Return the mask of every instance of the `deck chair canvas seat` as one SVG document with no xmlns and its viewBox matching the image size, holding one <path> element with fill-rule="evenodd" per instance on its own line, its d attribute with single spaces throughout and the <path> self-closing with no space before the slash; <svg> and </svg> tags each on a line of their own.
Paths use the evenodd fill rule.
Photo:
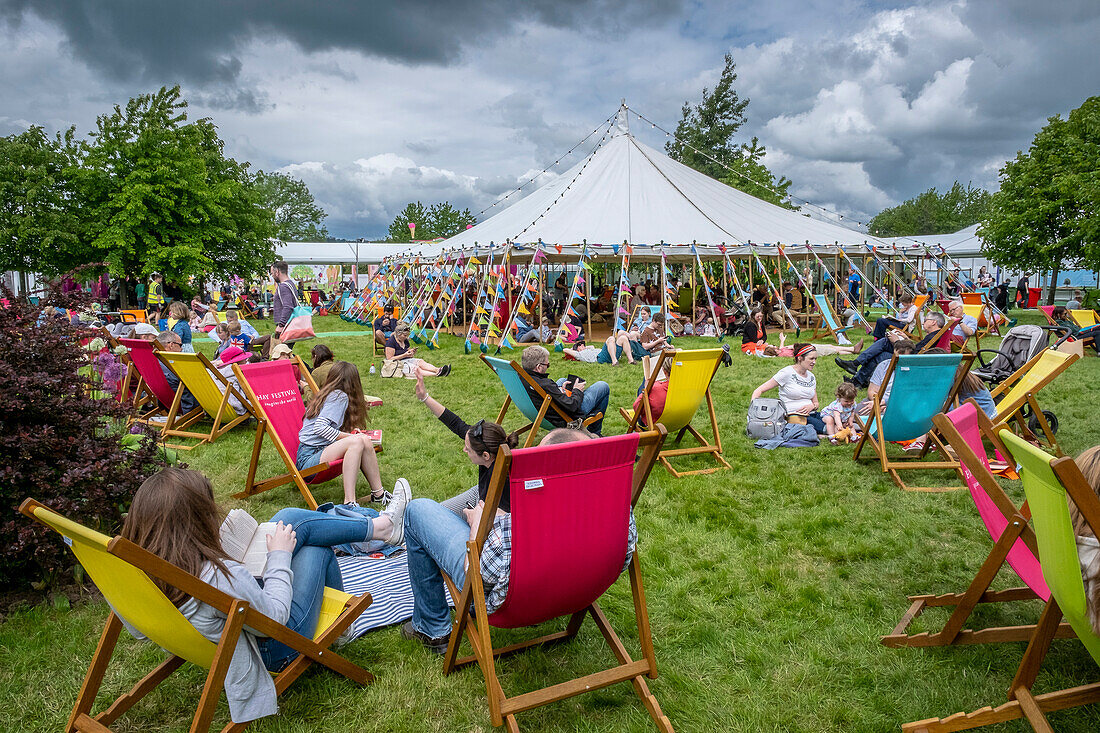
<svg viewBox="0 0 1100 733">
<path fill-rule="evenodd" d="M 916 647 L 989 643 L 1028 640 L 1036 628 L 1034 624 L 976 629 L 964 628 L 973 610 L 980 604 L 1040 599 L 1045 602 L 1050 599 L 1050 592 L 1043 578 L 1033 532 L 1028 523 L 1029 513 L 1026 504 L 1018 509 L 997 482 L 986 455 L 983 437 L 989 441 L 999 456 L 1008 456 L 1007 451 L 992 429 L 992 423 L 972 398 L 948 413 L 936 415 L 933 419 L 935 425 L 959 458 L 964 478 L 979 515 L 990 536 L 993 546 L 967 590 L 962 593 L 909 596 L 911 605 L 891 634 L 882 637 L 881 642 L 888 647 Z M 907 634 L 908 626 L 929 607 L 955 608 L 940 632 Z M 991 592 L 990 586 L 1004 564 L 1009 565 L 1026 586 Z M 1074 634 L 1068 624 L 1063 624 L 1058 631 L 1059 638 L 1071 638 Z"/>
<path fill-rule="evenodd" d="M 942 456 L 946 456 L 946 447 L 933 429 L 932 418 L 953 402 L 963 376 L 958 366 L 964 362 L 969 366 L 974 356 L 958 354 L 909 354 L 901 355 L 894 353 L 883 380 L 884 387 L 894 378 L 888 406 L 881 405 L 881 397 L 885 389 L 881 389 L 875 398 L 854 451 L 854 459 L 858 461 L 864 445 L 870 446 L 880 461 L 883 473 L 888 473 L 899 487 L 908 491 L 954 491 L 962 487 L 911 487 L 902 480 L 898 471 L 942 469 L 954 470 L 963 481 L 958 464 L 949 460 L 930 461 L 924 460 L 934 443 Z M 914 440 L 926 434 L 930 437 L 918 455 L 894 457 L 888 450 L 888 443 Z"/>
<path fill-rule="evenodd" d="M 1087 603 L 1067 497 L 1072 498 L 1095 535 L 1100 536 L 1100 501 L 1072 459 L 1068 457 L 1054 458 L 1002 426 L 999 435 L 1010 455 L 1019 465 L 1043 575 L 1051 594 L 1008 691 L 1008 702 L 995 707 L 985 707 L 969 714 L 963 713 L 904 724 L 901 729 L 910 733 L 964 730 L 1024 718 L 1037 733 L 1053 730 L 1044 713 L 1100 702 L 1100 682 L 1091 682 L 1076 687 L 1040 694 L 1033 693 L 1033 688 L 1047 653 L 1064 617 L 1096 664 L 1100 666 L 1100 637 L 1093 630 L 1087 614 Z"/>
<path fill-rule="evenodd" d="M 198 406 L 186 414 L 179 414 L 178 408 L 169 421 L 168 417 L 180 391 L 171 388 L 161 368 L 161 361 L 157 358 L 158 346 L 153 342 L 137 339 L 120 339 L 120 343 L 129 350 L 130 366 L 138 378 L 134 385 L 132 375 L 128 371 L 123 386 L 128 389 L 133 384 L 133 403 L 136 413 L 133 420 L 156 426 L 162 433 L 168 426 L 177 429 L 185 429 L 202 418 L 203 410 Z M 153 419 L 162 417 L 163 421 L 157 421 Z"/>
<path fill-rule="evenodd" d="M 309 508 L 316 509 L 318 504 L 309 487 L 329 481 L 342 475 L 343 458 L 301 470 L 296 467 L 296 458 L 305 408 L 290 361 L 278 360 L 233 366 L 238 381 L 259 421 L 257 428 L 244 490 L 233 497 L 241 499 L 293 482 L 297 487 Z M 265 434 L 286 466 L 287 472 L 266 479 L 256 480 Z M 376 446 L 376 451 L 380 451 L 382 446 Z"/>
<path fill-rule="evenodd" d="M 168 423 L 163 432 L 164 437 L 174 436 L 200 439 L 198 445 L 211 443 L 239 424 L 256 417 L 248 400 L 218 371 L 204 354 L 197 353 L 168 352 L 163 350 L 156 352 L 157 358 L 180 378 L 181 388 L 177 393 L 168 414 Z M 212 421 L 210 429 L 205 432 L 172 424 L 174 417 L 179 410 L 183 387 L 189 390 L 199 406 Z M 244 414 L 237 414 L 230 402 L 232 396 L 244 409 Z"/>
<path fill-rule="evenodd" d="M 371 605 L 371 595 L 352 596 L 327 587 L 315 636 L 309 640 L 249 607 L 247 602 L 234 598 L 120 536 L 112 538 L 70 520 L 29 498 L 21 504 L 19 512 L 59 533 L 112 608 L 64 731 L 107 732 L 112 723 L 187 661 L 209 670 L 190 729 L 192 733 L 209 730 L 236 642 L 246 626 L 300 651 L 300 656 L 274 678 L 277 693 L 281 694 L 312 665 L 316 663 L 363 685 L 374 680 L 371 674 L 332 651 L 329 646 Z M 92 716 L 92 709 L 123 626 L 120 617 L 172 655 L 100 714 Z M 221 611 L 229 618 L 219 644 L 202 637 L 153 582 L 154 577 Z M 227 724 L 222 733 L 244 730 L 248 722 Z"/>
<path fill-rule="evenodd" d="M 643 678 L 656 679 L 657 672 L 637 548 L 628 566 L 634 612 L 643 659 L 633 660 L 597 602 L 622 573 L 627 547 L 628 518 L 649 476 L 666 433 L 659 425 L 655 431 L 511 451 L 505 445 L 500 448 L 486 498 L 486 509 L 492 516 L 505 490 L 511 491 L 512 553 L 509 586 L 503 605 L 488 615 L 480 572 L 480 557 L 491 523 L 482 523 L 476 538 L 467 543 L 470 571 L 460 589 L 444 574 L 451 597 L 460 599 L 455 608 L 468 610 L 457 614 L 444 660 L 445 674 L 474 661 L 482 668 L 493 726 L 506 725 L 510 731 L 518 731 L 516 713 L 628 680 L 659 729 L 670 733 L 673 729 Z M 496 673 L 497 658 L 529 648 L 572 639 L 590 614 L 619 663 L 610 669 L 511 697 L 505 695 Z M 530 626 L 568 616 L 567 629 L 497 649 L 492 646 L 490 627 L 515 628 Z M 474 655 L 457 657 L 464 634 L 469 638 Z M 570 497 L 584 491 L 586 511 L 578 511 Z M 557 551 L 568 546 L 570 553 Z"/>
<path fill-rule="evenodd" d="M 845 333 L 856 326 L 841 326 L 829 303 L 826 294 L 814 294 L 813 300 L 817 310 L 815 317 L 817 319 L 811 339 L 816 339 L 821 332 L 826 332 L 835 339 L 838 344 L 847 346 L 850 342 Z"/>
<path fill-rule="evenodd" d="M 678 478 L 686 475 L 707 474 L 731 467 L 722 454 L 722 445 L 710 385 L 725 353 L 723 349 L 705 349 L 701 350 L 666 350 L 659 355 L 650 370 L 643 388 L 642 411 L 620 408 L 620 412 L 627 422 L 628 432 L 648 430 L 654 423 L 649 400 L 649 394 L 666 361 L 672 364 L 668 380 L 668 389 L 664 409 L 656 422 L 663 425 L 670 434 L 675 434 L 677 447 L 662 449 L 658 459 L 672 475 Z M 718 462 L 718 467 L 688 471 L 677 471 L 668 459 L 686 455 L 710 455 Z M 703 404 L 706 404 L 714 440 L 713 444 L 690 424 Z M 700 445 L 690 447 L 678 447 L 685 433 L 689 433 Z"/>
<path fill-rule="evenodd" d="M 481 354 L 480 358 L 496 375 L 506 390 L 507 396 L 495 422 L 502 425 L 509 406 L 514 404 L 520 412 L 530 423 L 515 432 L 520 433 L 529 432 L 523 447 L 529 447 L 533 445 L 539 429 L 550 431 L 556 427 L 546 419 L 546 415 L 551 409 L 567 424 L 573 422 L 573 418 L 566 414 L 518 363 Z M 583 418 L 582 426 L 587 426 L 602 418 L 603 412 Z M 536 406 L 525 386 L 529 386 L 541 399 L 541 403 Z"/>
<path fill-rule="evenodd" d="M 1047 417 L 1038 402 L 1035 394 L 1052 382 L 1080 357 L 1076 354 L 1057 351 L 1048 348 L 1042 350 L 991 391 L 991 395 L 997 403 L 998 412 L 993 421 L 997 428 L 1015 423 L 1018 432 L 1028 438 L 1043 441 L 1060 455 L 1064 455 Z M 1032 421 L 1039 427 L 1038 433 L 1032 429 Z"/>
</svg>

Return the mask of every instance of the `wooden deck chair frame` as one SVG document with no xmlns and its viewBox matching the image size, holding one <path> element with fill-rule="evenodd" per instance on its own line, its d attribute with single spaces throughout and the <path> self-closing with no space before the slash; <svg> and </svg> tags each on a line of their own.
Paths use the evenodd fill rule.
<svg viewBox="0 0 1100 733">
<path fill-rule="evenodd" d="M 672 727 L 643 678 L 656 679 L 657 670 L 638 554 L 636 550 L 628 567 L 635 615 L 643 659 L 633 660 L 597 602 L 570 616 L 566 629 L 498 648 L 493 648 L 485 601 L 484 588 L 480 573 L 480 557 L 492 523 L 482 522 L 474 539 L 467 542 L 468 572 L 461 590 L 445 572 L 443 577 L 452 598 L 458 598 L 455 609 L 467 609 L 465 613 L 457 613 L 444 658 L 444 673 L 449 674 L 459 668 L 475 662 L 480 666 L 484 676 L 491 720 L 494 726 L 506 725 L 510 732 L 520 731 L 514 716 L 518 713 L 628 680 L 660 730 L 672 733 Z M 577 635 L 586 615 L 590 615 L 619 663 L 616 667 L 513 697 L 506 697 L 496 672 L 496 659 L 531 648 L 570 640 Z M 641 453 L 633 472 L 631 507 L 635 506 L 652 470 L 667 433 L 659 423 L 656 429 L 640 435 L 638 447 Z M 513 452 L 503 444 L 498 452 L 486 497 L 487 517 L 494 513 L 507 486 Z M 462 657 L 458 655 L 463 633 L 469 638 L 474 654 Z"/>
<path fill-rule="evenodd" d="M 237 307 L 244 318 L 249 319 L 254 319 L 256 316 L 253 310 L 249 306 L 243 297 L 238 296 L 237 301 Z"/>
<path fill-rule="evenodd" d="M 817 319 L 810 340 L 816 339 L 822 331 L 826 331 L 839 345 L 841 336 L 847 339 L 846 332 L 850 330 L 856 326 L 840 326 L 840 322 L 828 301 L 828 296 L 821 294 L 816 294 L 811 297 L 812 304 L 816 309 L 816 313 L 812 314 L 811 318 Z M 835 325 L 830 325 L 830 319 Z"/>
<path fill-rule="evenodd" d="M 905 491 L 928 492 L 935 493 L 962 490 L 962 485 L 943 487 L 916 487 L 908 485 L 901 478 L 900 471 L 945 469 L 955 471 L 960 481 L 964 480 L 958 462 L 946 460 L 934 461 L 925 460 L 934 443 L 942 456 L 948 456 L 945 444 L 934 429 L 929 430 L 927 439 L 919 454 L 912 456 L 891 456 L 887 449 L 889 441 L 884 437 L 881 397 L 884 390 L 880 390 L 873 400 L 871 415 L 863 422 L 860 438 L 855 447 L 853 458 L 858 461 L 863 447 L 869 445 L 879 460 L 883 473 L 888 473 L 895 483 Z M 953 404 L 964 374 L 963 368 L 958 368 L 941 410 Z M 899 362 L 899 355 L 894 353 L 881 384 L 888 385 Z M 972 354 L 963 354 L 961 364 L 967 371 L 974 358 Z M 868 428 L 873 420 L 876 430 L 873 436 Z M 898 396 L 895 390 L 891 396 L 891 402 Z"/>
<path fill-rule="evenodd" d="M 1100 703 L 1100 682 L 1035 695 L 1033 688 L 1053 639 L 1058 638 L 1063 616 L 1062 610 L 1053 595 L 1044 608 L 1008 691 L 1008 702 L 995 707 L 986 706 L 970 713 L 957 713 L 944 718 L 933 718 L 901 725 L 903 733 L 930 733 L 965 730 L 1023 718 L 1038 733 L 1054 733 L 1044 714 L 1092 703 Z M 1051 470 L 1080 510 L 1085 520 L 1096 536 L 1100 536 L 1100 500 L 1084 478 L 1072 458 L 1065 456 L 1051 460 Z M 1008 428 L 998 427 L 997 432 L 1005 442 L 1020 441 Z"/>
<path fill-rule="evenodd" d="M 181 383 L 168 413 L 168 422 L 162 432 L 164 439 L 170 436 L 199 439 L 199 444 L 177 447 L 187 450 L 212 442 L 236 426 L 252 418 L 257 418 L 250 401 L 236 390 L 232 385 L 213 365 L 203 353 L 170 353 L 162 350 L 156 352 L 158 359 L 175 372 Z M 178 426 L 174 420 L 179 411 L 184 387 L 190 390 L 198 403 L 201 414 L 205 414 L 213 421 L 208 432 L 202 432 L 189 429 L 190 425 Z M 192 381 L 193 375 L 175 370 L 171 360 L 195 361 L 204 368 L 203 375 L 209 384 L 205 385 Z M 202 390 L 208 386 L 219 391 L 220 397 L 216 408 L 211 404 L 204 405 L 199 396 Z M 246 410 L 244 414 L 238 416 L 228 403 L 231 395 L 236 397 Z"/>
<path fill-rule="evenodd" d="M 1036 628 L 1036 624 L 976 629 L 963 628 L 978 604 L 1040 599 L 1035 591 L 1025 586 L 1001 590 L 990 590 L 991 585 L 1001 568 L 1007 564 L 1010 551 L 1019 539 L 1037 559 L 1038 552 L 1033 531 L 1028 523 L 1030 516 L 1026 502 L 1019 509 L 998 483 L 985 458 L 975 454 L 970 445 L 947 416 L 941 413 L 933 418 L 937 431 L 946 439 L 966 470 L 970 472 L 1008 523 L 964 593 L 908 596 L 911 605 L 892 632 L 880 638 L 882 644 L 891 648 L 960 645 L 1023 641 L 1030 639 Z M 955 608 L 940 631 L 907 634 L 909 625 L 928 608 Z M 998 435 L 993 430 L 993 423 L 971 398 L 967 402 L 974 411 L 981 436 L 1003 456 L 1010 455 Z M 1061 624 L 1056 638 L 1073 638 L 1075 634 L 1069 624 Z"/>
<path fill-rule="evenodd" d="M 1090 309 L 1074 309 L 1069 312 L 1071 320 L 1081 329 L 1087 329 L 1095 326 L 1100 325 L 1100 320 L 1098 320 L 1096 312 Z M 1092 337 L 1083 339 L 1086 345 L 1095 342 Z"/>
<path fill-rule="evenodd" d="M 902 331 L 913 341 L 917 341 L 924 337 L 922 323 L 923 315 L 923 310 L 929 299 L 928 294 L 915 294 L 913 304 L 916 308 L 916 312 L 909 328 L 898 328 Z"/>
<path fill-rule="evenodd" d="M 676 431 L 675 444 L 679 445 L 685 433 L 689 433 L 698 442 L 699 446 L 662 449 L 658 457 L 661 464 L 676 478 L 688 475 L 707 474 L 730 468 L 730 464 L 724 459 L 720 434 L 710 384 L 721 362 L 723 349 L 711 349 L 703 351 L 714 352 L 715 362 L 703 396 L 707 407 L 714 443 L 710 442 L 691 425 L 690 421 L 682 427 L 672 429 Z M 669 349 L 664 351 L 653 360 L 648 356 L 643 368 L 646 378 L 643 388 L 642 413 L 620 408 L 620 413 L 627 422 L 627 432 L 644 431 L 654 423 L 649 397 L 650 391 L 660 375 L 665 362 L 672 362 L 675 370 L 675 360 L 686 352 Z M 720 464 L 716 467 L 687 471 L 677 471 L 668 460 L 673 457 L 700 454 L 710 455 Z M 663 425 L 659 417 L 657 422 Z"/>
<path fill-rule="evenodd" d="M 1043 314 L 1047 321 L 1049 326 L 1058 326 L 1057 322 L 1053 319 L 1052 314 L 1053 310 L 1055 306 L 1037 306 L 1037 309 Z"/>
<path fill-rule="evenodd" d="M 933 348 L 944 348 L 950 352 L 951 341 L 949 335 L 946 347 L 939 344 L 950 332 L 958 322 L 958 319 L 949 319 L 948 317 L 942 327 L 937 331 L 935 335 L 918 353 L 922 354 Z"/>
<path fill-rule="evenodd" d="M 132 391 L 132 403 L 135 414 L 131 416 L 130 423 L 139 422 L 156 427 L 163 441 L 165 429 L 169 427 L 176 429 L 185 429 L 200 420 L 205 413 L 201 406 L 196 406 L 192 411 L 179 415 L 178 404 L 182 394 L 182 382 L 174 393 L 172 401 L 165 406 L 147 382 L 138 365 L 131 355 L 129 367 L 123 383 L 124 389 L 129 389 L 133 383 L 133 375 L 137 375 L 137 381 Z M 160 351 L 159 343 L 155 342 L 141 342 L 150 344 L 154 355 Z M 132 339 L 122 339 L 122 343 L 133 351 Z M 160 416 L 166 416 L 163 423 L 152 419 Z M 170 412 L 174 403 L 177 409 L 175 415 Z M 186 448 L 186 446 L 171 445 L 175 448 Z M 160 363 L 158 356 L 158 368 Z"/>
<path fill-rule="evenodd" d="M 313 664 L 321 665 L 362 685 L 372 683 L 373 675 L 331 650 L 331 644 L 372 604 L 371 594 L 353 596 L 326 588 L 324 617 L 336 616 L 326 628 L 319 622 L 320 631 L 313 640 L 300 635 L 249 606 L 246 601 L 234 598 L 120 536 L 110 538 L 71 521 L 32 499 L 25 499 L 19 509 L 22 514 L 59 532 L 70 542 L 86 542 L 153 578 L 160 580 L 213 607 L 227 616 L 228 620 L 219 642 L 208 642 L 212 660 L 190 729 L 191 733 L 209 731 L 236 642 L 245 627 L 277 640 L 301 653 L 274 680 L 277 693 L 281 694 Z M 174 654 L 141 679 L 130 691 L 121 695 L 106 709 L 93 717 L 92 709 L 109 664 L 123 625 L 115 609 L 120 605 L 114 602 L 65 729 L 66 732 L 109 733 L 111 724 L 188 660 Z M 229 723 L 222 733 L 243 731 L 250 723 Z M 181 615 L 179 621 L 188 624 Z"/>
<path fill-rule="evenodd" d="M 995 402 L 999 396 L 1003 398 L 997 405 L 998 413 L 994 421 L 995 429 L 1015 423 L 1019 434 L 1029 439 L 1043 441 L 1060 456 L 1064 454 L 1037 400 L 1035 395 L 1065 371 L 1081 356 L 1074 354 L 1043 349 L 990 392 Z M 1051 358 L 1048 354 L 1058 354 L 1063 360 L 1057 367 L 1033 383 L 1024 393 L 1016 395 L 1011 401 L 1007 401 L 1015 386 L 1025 380 L 1032 368 L 1045 358 Z M 1024 407 L 1028 407 L 1040 428 L 1041 435 L 1032 431 L 1023 413 Z"/>
<path fill-rule="evenodd" d="M 548 412 L 552 409 L 566 424 L 576 422 L 553 402 L 552 398 L 516 361 L 512 360 L 507 362 L 525 385 L 529 386 L 541 399 L 541 403 L 531 400 L 532 404 L 537 410 L 536 419 L 527 425 L 514 432 L 518 434 L 529 433 L 522 447 L 527 448 L 533 445 L 539 430 L 546 427 L 542 425 Z M 506 388 L 507 396 L 499 412 L 496 422 L 501 425 L 509 408 L 513 403 L 512 395 Z M 581 427 L 586 427 L 603 418 L 603 413 L 599 413 L 584 418 L 581 423 Z M 489 357 L 481 353 L 478 358 L 500 378 Z"/>
</svg>

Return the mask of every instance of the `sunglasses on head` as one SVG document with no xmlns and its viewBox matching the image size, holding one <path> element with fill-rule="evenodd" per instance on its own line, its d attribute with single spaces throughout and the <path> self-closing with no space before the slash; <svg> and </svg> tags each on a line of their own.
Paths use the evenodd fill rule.
<svg viewBox="0 0 1100 733">
<path fill-rule="evenodd" d="M 481 441 L 483 434 L 484 418 L 473 425 L 468 431 L 469 437 Z"/>
</svg>

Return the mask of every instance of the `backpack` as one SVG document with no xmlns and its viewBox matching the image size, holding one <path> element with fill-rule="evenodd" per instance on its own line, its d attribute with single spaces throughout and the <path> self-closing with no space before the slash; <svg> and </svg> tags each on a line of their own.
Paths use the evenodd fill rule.
<svg viewBox="0 0 1100 733">
<path fill-rule="evenodd" d="M 748 411 L 746 433 L 750 436 L 757 439 L 770 439 L 778 436 L 782 431 L 786 423 L 786 413 L 779 399 L 761 397 L 751 401 Z"/>
</svg>

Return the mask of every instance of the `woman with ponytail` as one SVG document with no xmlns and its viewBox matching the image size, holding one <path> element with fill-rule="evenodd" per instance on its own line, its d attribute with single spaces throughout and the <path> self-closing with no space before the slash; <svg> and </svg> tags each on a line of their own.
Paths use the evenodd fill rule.
<svg viewBox="0 0 1100 733">
<path fill-rule="evenodd" d="M 751 395 L 752 399 L 757 399 L 767 392 L 778 387 L 780 400 L 788 416 L 788 423 L 792 416 L 800 416 L 820 434 L 827 434 L 824 422 L 820 415 L 818 399 L 816 393 L 816 378 L 813 371 L 817 358 L 817 350 L 813 344 L 797 343 L 793 345 L 794 363 L 783 368 L 773 377 L 757 388 Z"/>
</svg>

